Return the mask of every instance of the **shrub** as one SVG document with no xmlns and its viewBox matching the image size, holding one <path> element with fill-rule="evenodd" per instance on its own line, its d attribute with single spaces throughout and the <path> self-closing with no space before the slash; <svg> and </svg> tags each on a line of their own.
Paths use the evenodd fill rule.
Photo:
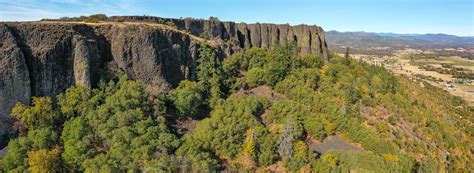
<svg viewBox="0 0 474 173">
<path fill-rule="evenodd" d="M 165 25 L 166 25 L 172 28 L 177 28 L 177 27 L 173 21 L 169 20 L 167 21 L 166 21 Z"/>
<path fill-rule="evenodd" d="M 265 84 L 264 78 L 265 74 L 265 72 L 263 69 L 256 67 L 258 68 L 253 68 L 247 72 L 246 73 L 246 81 L 249 87 L 254 88 L 252 87 L 256 87 L 260 85 Z"/>
</svg>

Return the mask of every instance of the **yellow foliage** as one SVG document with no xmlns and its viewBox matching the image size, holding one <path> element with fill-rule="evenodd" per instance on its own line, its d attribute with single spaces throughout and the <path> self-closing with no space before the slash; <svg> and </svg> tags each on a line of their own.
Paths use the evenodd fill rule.
<svg viewBox="0 0 474 173">
<path fill-rule="evenodd" d="M 283 132 L 283 124 L 272 124 L 268 126 L 269 131 L 274 134 L 279 134 Z"/>
<path fill-rule="evenodd" d="M 16 104 L 12 111 L 12 115 L 13 117 L 21 120 L 27 127 L 32 129 L 37 128 L 43 127 L 49 125 L 53 122 L 56 117 L 55 111 L 53 109 L 52 105 L 52 101 L 50 97 L 32 97 L 32 101 L 33 105 L 29 106 L 22 103 Z"/>
<path fill-rule="evenodd" d="M 246 133 L 246 137 L 244 147 L 243 155 L 247 157 L 254 158 L 255 156 L 255 143 L 253 137 L 254 139 L 254 133 L 253 129 L 248 129 Z"/>
<path fill-rule="evenodd" d="M 337 164 L 337 158 L 333 155 L 329 153 L 328 154 L 324 154 L 321 158 L 327 165 L 329 167 L 335 167 Z"/>
<path fill-rule="evenodd" d="M 60 172 L 60 152 L 59 148 L 56 147 L 50 150 L 46 149 L 42 149 L 34 151 L 29 151 L 27 155 L 28 155 L 28 159 L 29 171 L 33 173 L 43 173 L 47 172 L 49 173 L 56 172 Z"/>
<path fill-rule="evenodd" d="M 254 160 L 256 156 L 255 146 L 254 135 L 254 130 L 252 129 L 248 129 L 246 133 L 246 137 L 244 145 L 244 149 L 242 153 L 241 161 L 244 166 L 248 168 L 251 168 L 255 166 L 255 164 Z"/>
<path fill-rule="evenodd" d="M 383 87 L 382 86 L 383 81 L 382 80 L 379 76 L 375 75 L 375 77 L 374 75 L 372 79 L 374 86 L 375 84 L 375 87 L 379 88 Z"/>
<path fill-rule="evenodd" d="M 387 160 L 389 161 L 398 162 L 399 160 L 398 156 L 391 154 L 388 153 L 386 154 L 381 155 Z"/>
<path fill-rule="evenodd" d="M 304 141 L 298 141 L 297 143 L 296 141 L 295 148 L 295 157 L 303 160 L 307 160 L 308 152 L 308 147 Z"/>
</svg>

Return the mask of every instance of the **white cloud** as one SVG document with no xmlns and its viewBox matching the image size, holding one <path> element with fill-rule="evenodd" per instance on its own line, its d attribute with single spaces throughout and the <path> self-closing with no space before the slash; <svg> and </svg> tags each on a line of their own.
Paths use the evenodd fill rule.
<svg viewBox="0 0 474 173">
<path fill-rule="evenodd" d="M 141 10 L 134 5 L 134 1 L 120 0 L 116 1 L 106 0 L 90 0 L 86 1 L 72 0 L 52 0 L 42 1 L 36 0 L 28 1 L 20 0 L 14 1 L 0 0 L 0 21 L 20 21 L 39 20 L 43 18 L 57 18 L 65 16 L 73 16 L 88 15 L 98 13 L 104 13 L 109 15 L 132 14 L 139 12 Z"/>
</svg>

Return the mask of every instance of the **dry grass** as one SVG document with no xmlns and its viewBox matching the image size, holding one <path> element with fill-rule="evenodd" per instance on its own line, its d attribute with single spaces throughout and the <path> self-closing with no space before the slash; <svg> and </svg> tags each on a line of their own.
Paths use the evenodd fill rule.
<svg viewBox="0 0 474 173">
<path fill-rule="evenodd" d="M 398 51 L 396 55 L 387 58 L 392 61 L 383 60 L 383 58 L 370 56 L 371 55 L 350 55 L 354 58 L 363 60 L 370 64 L 378 65 L 383 64 L 386 68 L 390 70 L 394 73 L 400 75 L 409 76 L 407 77 L 417 79 L 419 78 L 415 76 L 423 76 L 437 80 L 441 78 L 442 82 L 427 80 L 429 79 L 420 79 L 425 81 L 429 83 L 434 86 L 447 90 L 450 94 L 461 97 L 471 105 L 474 105 L 474 94 L 467 91 L 474 91 L 474 85 L 459 85 L 455 84 L 456 87 L 452 89 L 447 89 L 444 85 L 449 82 L 452 82 L 458 80 L 450 74 L 444 74 L 434 71 L 427 71 L 419 67 L 422 65 L 430 65 L 436 67 L 441 67 L 441 63 L 449 63 L 454 65 L 454 67 L 458 67 L 466 69 L 474 73 L 474 60 L 465 59 L 457 56 L 445 57 L 439 57 L 435 59 L 425 58 L 427 59 L 417 59 L 414 64 L 411 61 L 410 55 L 421 53 L 427 54 L 427 52 L 422 52 L 417 50 L 411 49 L 406 49 L 408 50 Z M 390 68 L 390 64 L 391 65 L 397 68 Z"/>
</svg>

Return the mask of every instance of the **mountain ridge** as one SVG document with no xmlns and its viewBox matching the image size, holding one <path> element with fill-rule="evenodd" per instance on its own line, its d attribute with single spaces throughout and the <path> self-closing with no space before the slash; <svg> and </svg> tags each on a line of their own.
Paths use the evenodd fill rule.
<svg viewBox="0 0 474 173">
<path fill-rule="evenodd" d="M 362 54 L 370 54 L 387 55 L 392 54 L 397 50 L 402 50 L 408 48 L 424 50 L 432 50 L 436 49 L 440 50 L 445 49 L 474 49 L 474 37 L 460 37 L 452 35 L 442 34 L 429 34 L 417 35 L 407 34 L 409 35 L 402 34 L 359 32 L 341 32 L 332 30 L 325 33 L 330 47 L 340 53 L 344 52 L 346 47 L 350 47 L 355 53 Z M 471 57 L 468 53 L 464 53 L 463 57 Z"/>
<path fill-rule="evenodd" d="M 330 32 L 349 33 L 364 33 L 375 34 L 381 36 L 400 37 L 409 37 L 428 36 L 445 36 L 449 37 L 468 38 L 473 38 L 474 36 L 462 36 L 450 34 L 440 33 L 423 33 L 425 34 L 417 33 L 403 33 L 385 32 L 376 32 L 358 31 L 342 31 L 334 30 L 330 30 L 326 32 Z"/>
</svg>

